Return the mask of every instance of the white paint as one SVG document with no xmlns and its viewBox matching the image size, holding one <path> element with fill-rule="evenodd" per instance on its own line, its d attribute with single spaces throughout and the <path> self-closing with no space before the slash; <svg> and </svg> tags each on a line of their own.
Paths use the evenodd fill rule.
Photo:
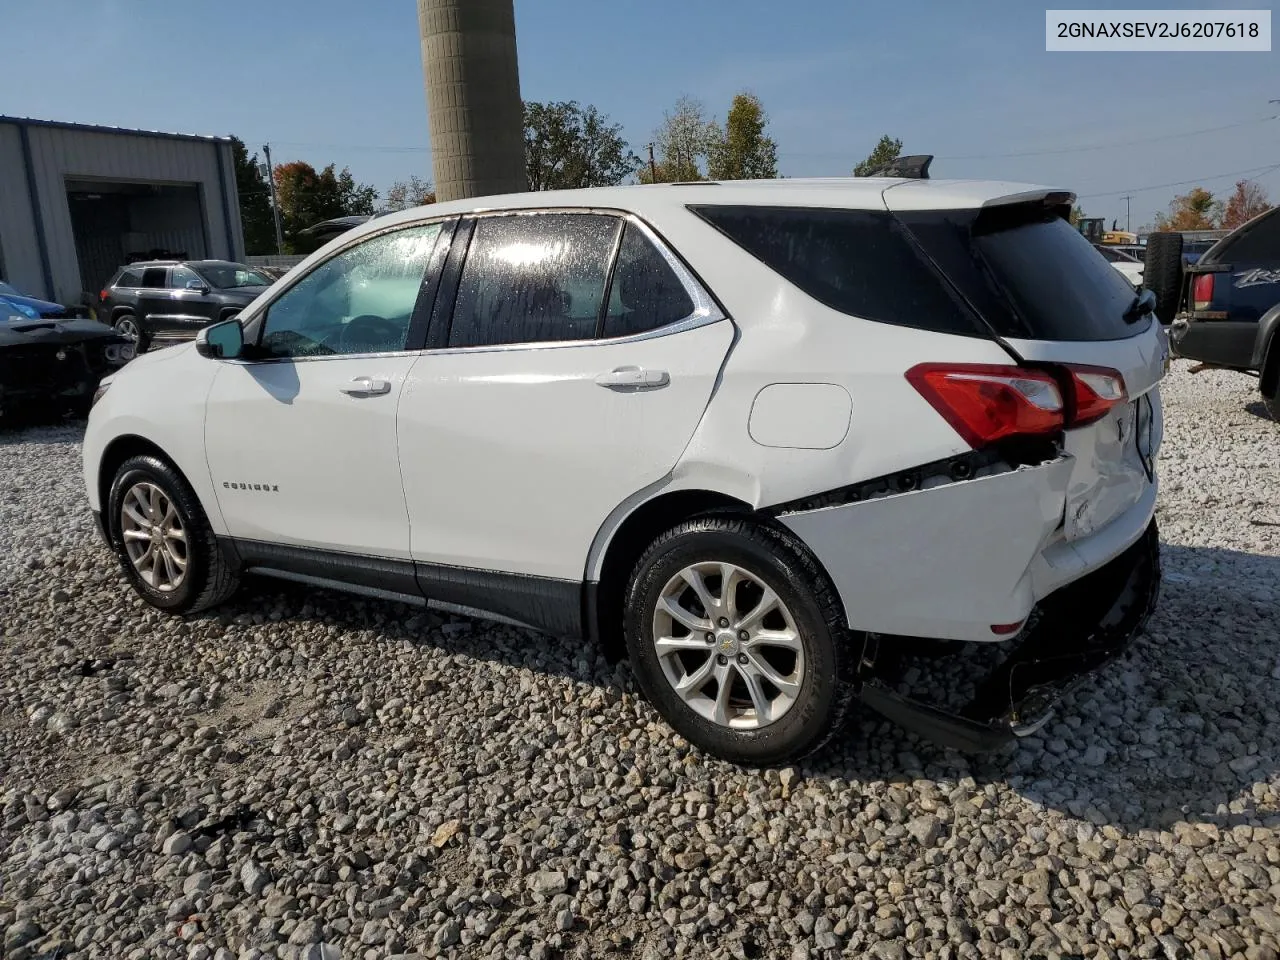
<svg viewBox="0 0 1280 960">
<path fill-rule="evenodd" d="M 761 446 L 804 449 L 830 449 L 840 444 L 848 432 L 852 411 L 852 402 L 847 390 L 837 384 L 819 383 L 779 383 L 766 386 L 756 396 L 750 413 L 749 430 L 751 438 Z"/>
</svg>

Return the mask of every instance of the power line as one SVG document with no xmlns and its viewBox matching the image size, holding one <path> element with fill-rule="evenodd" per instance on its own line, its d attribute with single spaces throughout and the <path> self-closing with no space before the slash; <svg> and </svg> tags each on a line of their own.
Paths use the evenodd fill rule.
<svg viewBox="0 0 1280 960">
<path fill-rule="evenodd" d="M 936 155 L 936 160 L 964 160 L 997 159 L 1042 156 L 1100 150 L 1172 140 L 1269 122 L 1280 118 L 1280 114 L 1271 116 L 1211 127 L 1126 141 L 1042 150 L 974 155 Z M 779 151 L 779 157 L 834 158 L 845 158 L 850 156 L 849 151 L 833 152 L 811 152 Z"/>
<path fill-rule="evenodd" d="M 1247 174 L 1257 174 L 1247 179 L 1253 179 L 1280 168 L 1280 162 L 1268 166 L 1204 176 L 1186 180 L 1141 187 L 1132 187 L 1114 191 L 1077 195 L 1077 199 L 1084 199 L 1114 196 L 1118 196 L 1128 193 L 1138 193 L 1171 187 L 1202 183 L 1227 177 L 1240 176 Z"/>
</svg>

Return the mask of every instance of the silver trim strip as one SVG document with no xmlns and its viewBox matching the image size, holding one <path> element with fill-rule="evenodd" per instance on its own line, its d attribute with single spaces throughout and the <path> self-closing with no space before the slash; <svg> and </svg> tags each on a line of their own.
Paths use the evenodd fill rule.
<svg viewBox="0 0 1280 960">
<path fill-rule="evenodd" d="M 168 320 L 190 322 L 196 322 L 206 324 L 210 324 L 211 322 L 208 317 L 197 315 L 175 314 L 158 314 L 154 313 L 145 315 L 147 320 Z"/>
</svg>

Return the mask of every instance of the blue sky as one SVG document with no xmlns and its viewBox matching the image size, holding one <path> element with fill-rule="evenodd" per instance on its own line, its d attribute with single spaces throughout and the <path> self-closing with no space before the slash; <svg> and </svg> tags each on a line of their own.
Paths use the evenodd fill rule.
<svg viewBox="0 0 1280 960">
<path fill-rule="evenodd" d="M 1123 192 L 1132 193 L 1132 225 L 1145 224 L 1187 185 L 1159 186 L 1192 180 L 1225 195 L 1236 176 L 1214 176 L 1280 164 L 1280 119 L 1280 103 L 1280 53 L 1176 54 L 1047 53 L 1044 49 L 1044 6 L 1025 2 L 865 3 L 831 0 L 516 0 L 521 87 L 525 99 L 591 102 L 622 126 L 638 154 L 676 98 L 688 93 L 722 116 L 735 92 L 747 88 L 763 99 L 779 149 L 780 171 L 788 176 L 845 175 L 885 132 L 903 139 L 905 152 L 936 153 L 933 176 L 1008 178 L 1051 183 L 1075 190 L 1091 215 L 1124 218 Z M 179 0 L 6 0 L 0 113 L 162 130 L 240 135 L 253 148 L 270 140 L 276 161 L 336 162 L 381 189 L 412 173 L 431 178 L 415 0 Z M 1280 197 L 1280 168 L 1259 178 L 1274 200 Z"/>
</svg>

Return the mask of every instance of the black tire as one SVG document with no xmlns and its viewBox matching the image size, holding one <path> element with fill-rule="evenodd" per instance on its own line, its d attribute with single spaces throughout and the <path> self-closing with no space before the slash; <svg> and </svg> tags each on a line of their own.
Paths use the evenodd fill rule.
<svg viewBox="0 0 1280 960">
<path fill-rule="evenodd" d="M 145 601 L 159 609 L 178 614 L 194 613 L 217 605 L 229 598 L 238 587 L 239 569 L 222 552 L 197 496 L 183 476 L 170 464 L 152 454 L 130 458 L 118 468 L 106 500 L 104 521 L 112 547 L 130 584 Z M 160 591 L 146 582 L 127 555 L 122 528 L 122 511 L 126 494 L 140 481 L 158 486 L 174 505 L 186 536 L 186 568 L 182 581 L 170 591 Z"/>
<path fill-rule="evenodd" d="M 834 585 L 802 543 L 784 528 L 755 518 L 726 514 L 713 514 L 693 519 L 659 536 L 638 561 L 628 586 L 625 633 L 631 665 L 644 694 L 676 731 L 704 752 L 738 764 L 767 765 L 782 763 L 818 750 L 840 729 L 856 690 L 857 651 L 846 627 Z M 699 714 L 677 695 L 663 670 L 653 639 L 654 610 L 666 584 L 688 565 L 705 562 L 729 562 L 741 567 L 774 591 L 789 610 L 803 644 L 805 669 L 794 704 L 779 719 L 755 729 L 731 729 Z"/>
<path fill-rule="evenodd" d="M 1156 315 L 1162 324 L 1171 323 L 1179 308 L 1183 282 L 1183 263 L 1182 259 L 1183 239 L 1180 233 L 1152 233 L 1147 238 L 1143 276 L 1143 287 L 1154 292 L 1157 298 Z"/>
<path fill-rule="evenodd" d="M 135 348 L 135 356 L 145 353 L 150 346 L 150 339 L 145 332 L 134 314 L 126 311 L 115 316 L 112 321 L 112 326 L 119 335 L 134 339 L 121 330 L 122 323 L 129 322 L 136 331 Z"/>
</svg>

